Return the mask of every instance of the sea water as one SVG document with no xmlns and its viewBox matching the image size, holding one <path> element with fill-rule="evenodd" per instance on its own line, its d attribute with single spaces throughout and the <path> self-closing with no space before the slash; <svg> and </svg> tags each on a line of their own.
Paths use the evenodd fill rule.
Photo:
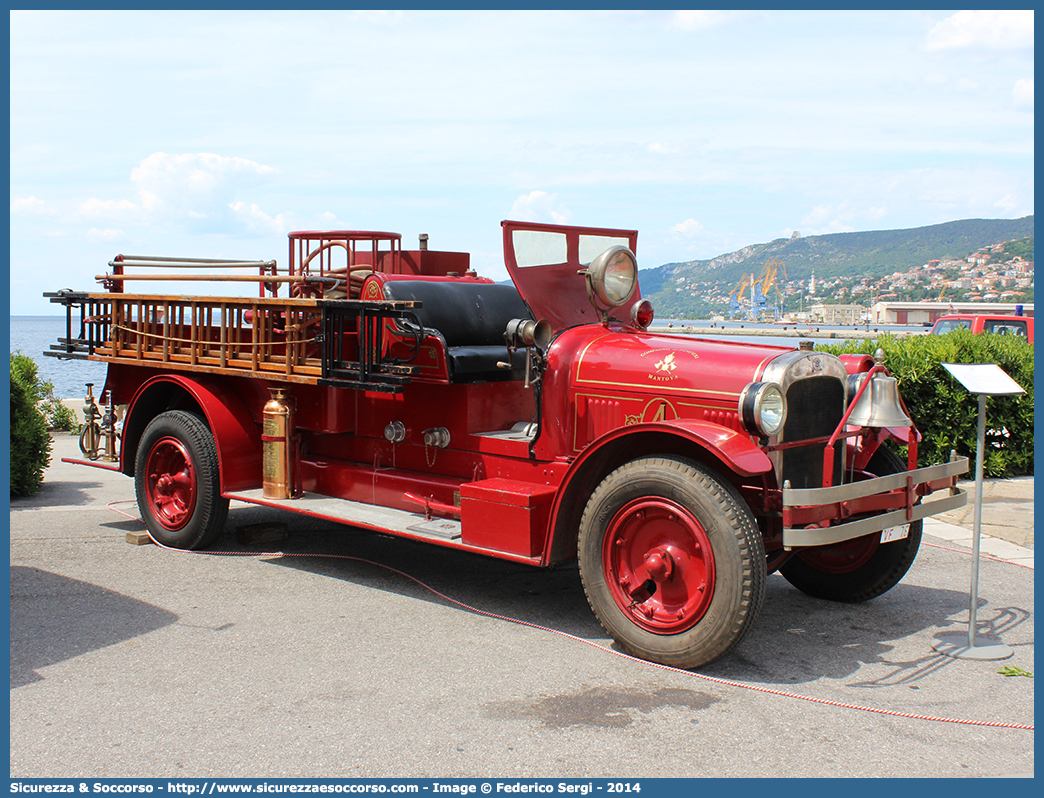
<svg viewBox="0 0 1044 798">
<path fill-rule="evenodd" d="M 37 364 L 40 380 L 53 382 L 56 397 L 66 399 L 81 399 L 85 394 L 85 383 L 94 383 L 95 396 L 100 397 L 106 374 L 107 363 L 84 360 L 67 360 L 46 356 L 42 353 L 66 335 L 66 320 L 64 316 L 11 316 L 10 321 L 10 353 L 19 352 L 30 357 Z M 73 336 L 78 333 L 78 323 L 74 323 Z"/>
<path fill-rule="evenodd" d="M 912 326 L 871 324 L 854 326 L 801 323 L 779 324 L 759 322 L 720 321 L 673 319 L 656 320 L 651 327 L 673 334 L 684 334 L 729 341 L 791 347 L 797 347 L 801 334 L 814 331 L 818 333 L 843 332 L 873 339 L 884 333 L 901 334 L 925 334 L 929 330 L 922 325 Z M 842 337 L 830 339 L 817 336 L 811 339 L 817 344 L 841 344 L 846 340 Z M 754 334 L 747 336 L 741 334 L 745 330 L 750 330 Z M 765 333 L 780 332 L 778 336 Z"/>
</svg>

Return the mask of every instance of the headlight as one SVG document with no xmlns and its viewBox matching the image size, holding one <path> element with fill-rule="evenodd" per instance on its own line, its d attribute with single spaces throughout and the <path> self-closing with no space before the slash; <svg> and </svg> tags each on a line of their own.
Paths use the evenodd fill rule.
<svg viewBox="0 0 1044 798">
<path fill-rule="evenodd" d="M 776 383 L 749 383 L 739 396 L 739 414 L 744 427 L 750 432 L 769 437 L 779 433 L 786 419 L 787 411 L 785 398 Z"/>
<path fill-rule="evenodd" d="M 637 263 L 635 255 L 626 246 L 618 245 L 609 248 L 596 257 L 587 268 L 587 276 L 595 296 L 607 307 L 617 307 L 626 303 L 633 295 L 637 285 Z"/>
</svg>

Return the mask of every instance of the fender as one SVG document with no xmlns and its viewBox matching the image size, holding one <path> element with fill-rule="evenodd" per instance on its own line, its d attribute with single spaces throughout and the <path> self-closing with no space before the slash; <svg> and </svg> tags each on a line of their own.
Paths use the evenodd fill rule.
<svg viewBox="0 0 1044 798">
<path fill-rule="evenodd" d="M 849 375 L 867 372 L 876 364 L 872 356 L 865 354 L 861 354 L 845 353 L 838 356 L 844 365 Z"/>
<path fill-rule="evenodd" d="M 176 386 L 190 395 L 202 411 L 215 439 L 218 456 L 222 492 L 241 490 L 257 487 L 261 482 L 261 442 L 259 429 L 239 395 L 223 383 L 206 377 L 194 378 L 176 374 L 163 374 L 149 379 L 140 386 L 129 404 L 126 419 L 135 419 L 135 426 L 121 448 L 121 469 L 126 475 L 134 474 L 134 461 L 128 462 L 129 452 L 136 452 L 141 433 L 151 418 L 166 409 L 170 385 Z M 145 416 L 139 425 L 134 415 L 139 409 Z"/>
<path fill-rule="evenodd" d="M 745 480 L 774 470 L 771 460 L 745 433 L 704 420 L 675 419 L 640 424 L 617 428 L 594 441 L 572 463 L 564 476 L 552 506 L 543 564 L 547 565 L 569 559 L 576 554 L 570 548 L 574 542 L 583 510 L 584 498 L 590 494 L 608 471 L 627 460 L 657 453 L 671 453 L 680 454 L 697 446 L 704 454 L 705 458 L 719 463 L 722 468 Z"/>
<path fill-rule="evenodd" d="M 743 477 L 752 477 L 772 470 L 773 466 L 768 456 L 752 442 L 748 434 L 709 421 L 689 419 L 675 419 L 653 422 L 649 422 L 617 428 L 598 439 L 585 449 L 573 463 L 566 475 L 565 481 L 587 461 L 598 454 L 606 446 L 620 439 L 646 433 L 664 433 L 683 438 L 703 448 L 715 459 L 719 460 L 730 470 Z"/>
</svg>

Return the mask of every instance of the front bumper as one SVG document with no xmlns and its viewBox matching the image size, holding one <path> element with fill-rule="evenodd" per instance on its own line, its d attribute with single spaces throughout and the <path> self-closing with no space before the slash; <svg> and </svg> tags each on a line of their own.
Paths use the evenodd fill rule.
<svg viewBox="0 0 1044 798">
<path fill-rule="evenodd" d="M 828 545 L 860 537 L 964 506 L 967 502 L 967 492 L 956 487 L 956 476 L 968 472 L 969 458 L 959 458 L 945 463 L 837 486 L 795 489 L 784 486 L 782 493 L 783 505 L 783 545 L 785 550 L 807 547 Z M 925 500 L 938 490 L 946 490 L 946 495 L 930 501 Z M 855 517 L 859 520 L 844 520 Z"/>
</svg>

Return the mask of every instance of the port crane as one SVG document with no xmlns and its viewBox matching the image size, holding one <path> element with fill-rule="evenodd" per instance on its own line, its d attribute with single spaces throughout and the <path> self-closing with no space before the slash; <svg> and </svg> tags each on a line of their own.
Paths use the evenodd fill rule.
<svg viewBox="0 0 1044 798">
<path fill-rule="evenodd" d="M 742 303 L 743 295 L 748 285 L 748 278 L 745 276 L 740 282 L 735 289 L 729 293 L 730 303 L 730 321 L 738 314 L 742 314 L 741 318 L 745 319 L 749 318 L 753 318 L 749 310 L 743 307 Z"/>
<path fill-rule="evenodd" d="M 757 319 L 764 313 L 771 312 L 774 319 L 778 317 L 779 311 L 775 306 L 768 304 L 768 292 L 775 283 L 775 279 L 778 269 L 778 265 L 783 265 L 778 261 L 773 260 L 766 263 L 760 276 L 756 282 L 751 274 L 752 290 L 752 298 L 751 317 Z"/>
</svg>

